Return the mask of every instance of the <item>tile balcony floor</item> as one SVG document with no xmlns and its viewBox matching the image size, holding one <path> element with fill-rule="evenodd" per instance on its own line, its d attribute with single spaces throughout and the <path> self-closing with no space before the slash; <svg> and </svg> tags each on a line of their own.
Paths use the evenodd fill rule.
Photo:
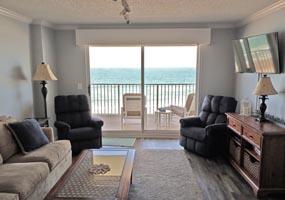
<svg viewBox="0 0 285 200">
<path fill-rule="evenodd" d="M 100 117 L 104 122 L 103 131 L 113 131 L 120 130 L 137 131 L 141 130 L 141 120 L 139 119 L 129 119 L 125 120 L 125 122 L 123 126 L 121 124 L 121 115 L 109 115 L 111 114 L 105 115 L 98 115 L 94 114 L 94 116 Z M 179 130 L 180 126 L 180 122 L 179 124 L 180 117 L 176 116 L 177 115 L 172 115 L 169 126 L 166 126 L 166 121 L 165 117 L 161 117 L 161 124 L 159 127 L 159 123 L 154 114 L 148 114 L 146 118 L 147 122 L 145 126 L 145 130 Z"/>
</svg>

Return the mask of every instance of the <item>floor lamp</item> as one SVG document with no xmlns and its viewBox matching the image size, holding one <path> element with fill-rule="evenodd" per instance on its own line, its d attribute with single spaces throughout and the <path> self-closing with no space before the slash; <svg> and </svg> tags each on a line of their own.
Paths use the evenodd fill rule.
<svg viewBox="0 0 285 200">
<path fill-rule="evenodd" d="M 36 81 L 41 81 L 40 83 L 42 86 L 41 91 L 43 96 L 44 102 L 44 117 L 46 120 L 46 125 L 48 126 L 47 108 L 46 98 L 47 96 L 48 91 L 46 86 L 47 82 L 48 81 L 52 81 L 57 80 L 56 76 L 54 74 L 51 69 L 49 65 L 42 62 L 42 63 L 38 65 L 35 73 L 33 77 L 33 80 Z"/>
</svg>

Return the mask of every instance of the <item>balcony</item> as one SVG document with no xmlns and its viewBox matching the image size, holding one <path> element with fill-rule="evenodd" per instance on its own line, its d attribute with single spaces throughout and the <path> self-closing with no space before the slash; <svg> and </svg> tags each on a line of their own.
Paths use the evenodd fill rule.
<svg viewBox="0 0 285 200">
<path fill-rule="evenodd" d="M 121 126 L 121 108 L 123 105 L 123 94 L 128 93 L 141 93 L 141 84 L 99 84 L 91 84 L 90 89 L 91 96 L 91 100 L 92 114 L 96 115 L 102 118 L 105 121 L 104 130 L 141 130 L 141 120 L 131 120 L 124 124 L 124 126 Z M 160 125 L 156 119 L 155 112 L 158 108 L 165 107 L 172 105 L 184 107 L 188 94 L 195 93 L 195 89 L 196 87 L 195 83 L 191 83 L 187 84 L 145 84 L 144 88 L 144 92 L 146 97 L 146 107 L 147 113 L 145 126 L 144 130 L 155 130 L 159 129 L 172 130 L 179 130 L 179 121 L 180 117 L 172 114 L 171 120 L 169 126 L 166 126 L 162 117 Z"/>
</svg>

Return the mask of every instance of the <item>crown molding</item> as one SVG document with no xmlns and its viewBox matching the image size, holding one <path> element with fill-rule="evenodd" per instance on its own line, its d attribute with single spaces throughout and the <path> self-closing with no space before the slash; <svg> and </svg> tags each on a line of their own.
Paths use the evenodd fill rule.
<svg viewBox="0 0 285 200">
<path fill-rule="evenodd" d="M 209 28 L 222 29 L 233 28 L 235 27 L 235 23 L 216 23 L 212 22 L 214 23 L 150 23 L 130 24 L 52 24 L 54 25 L 49 27 L 58 30 L 66 30 L 87 29 L 111 29 L 115 28 L 120 29 L 130 29 L 134 28 L 136 29 L 153 28 L 157 29 L 162 28 Z"/>
<path fill-rule="evenodd" d="M 236 26 L 235 27 L 236 22 L 219 23 L 216 23 L 212 22 L 214 23 L 209 23 L 208 26 L 209 28 L 220 29 L 226 29 L 235 28 Z"/>
<path fill-rule="evenodd" d="M 32 20 L 31 24 L 35 25 L 39 25 L 50 28 L 55 29 L 56 29 L 57 25 L 54 24 L 45 20 L 41 20 L 37 19 L 36 20 Z"/>
<path fill-rule="evenodd" d="M 67 30 L 86 29 L 115 29 L 113 28 L 120 29 L 146 29 L 144 28 L 150 29 L 155 28 L 153 29 L 166 28 L 209 28 L 208 24 L 200 24 L 194 23 L 196 24 L 190 23 L 148 23 L 128 24 L 115 24 L 109 23 L 111 24 L 56 24 L 53 29 L 60 30 Z"/>
<path fill-rule="evenodd" d="M 263 9 L 247 17 L 236 24 L 236 27 L 240 27 L 250 23 L 264 17 L 280 10 L 284 8 L 285 8 L 285 0 L 281 0 L 275 3 L 270 5 L 271 6 L 266 7 Z"/>
<path fill-rule="evenodd" d="M 16 12 L 10 10 L 6 8 L 0 6 L 0 15 L 2 15 L 16 20 L 26 23 L 30 24 L 32 21 L 32 19 L 23 15 L 20 14 Z"/>
</svg>

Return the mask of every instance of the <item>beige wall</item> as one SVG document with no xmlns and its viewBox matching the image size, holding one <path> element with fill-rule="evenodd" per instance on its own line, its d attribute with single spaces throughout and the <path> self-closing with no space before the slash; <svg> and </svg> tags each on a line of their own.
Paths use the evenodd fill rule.
<svg viewBox="0 0 285 200">
<path fill-rule="evenodd" d="M 14 20 L 6 17 L 0 16 L 0 25 L 1 23 L 0 32 L 0 115 L 10 115 L 20 119 L 33 116 L 33 98 L 31 76 L 30 49 L 30 36 L 29 25 Z"/>
</svg>

